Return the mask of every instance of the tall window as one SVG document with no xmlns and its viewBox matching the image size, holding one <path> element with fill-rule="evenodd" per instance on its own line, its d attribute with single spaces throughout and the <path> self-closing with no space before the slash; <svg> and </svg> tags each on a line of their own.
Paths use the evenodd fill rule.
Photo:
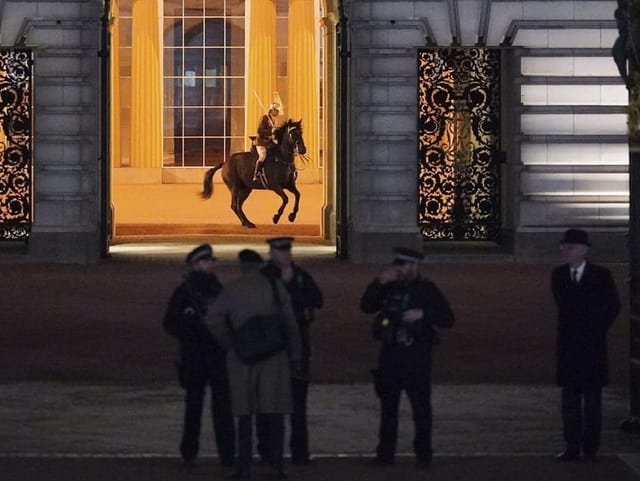
<svg viewBox="0 0 640 481">
<path fill-rule="evenodd" d="M 163 135 L 164 167 L 208 166 L 220 163 L 232 152 L 243 150 L 244 124 L 244 97 L 245 16 L 244 0 L 164 0 L 163 36 L 164 120 Z"/>
</svg>

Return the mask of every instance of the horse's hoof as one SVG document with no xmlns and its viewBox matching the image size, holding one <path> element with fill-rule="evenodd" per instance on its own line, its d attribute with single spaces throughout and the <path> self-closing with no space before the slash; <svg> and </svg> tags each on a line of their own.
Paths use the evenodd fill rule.
<svg viewBox="0 0 640 481">
<path fill-rule="evenodd" d="M 251 228 L 256 228 L 256 225 L 252 223 L 246 223 L 242 225 L 244 226 L 242 227 Z"/>
<path fill-rule="evenodd" d="M 290 222 L 294 222 L 296 218 L 296 215 L 292 213 L 290 213 L 288 217 L 288 219 Z"/>
<path fill-rule="evenodd" d="M 276 224 L 279 222 L 280 218 L 280 216 L 278 215 L 274 215 L 273 218 L 273 223 Z"/>
</svg>

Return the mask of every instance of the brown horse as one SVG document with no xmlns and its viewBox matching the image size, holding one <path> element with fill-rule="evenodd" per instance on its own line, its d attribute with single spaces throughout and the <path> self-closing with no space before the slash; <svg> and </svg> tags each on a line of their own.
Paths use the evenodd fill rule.
<svg viewBox="0 0 640 481">
<path fill-rule="evenodd" d="M 274 135 L 278 143 L 269 150 L 264 165 L 264 171 L 267 181 L 265 187 L 260 180 L 253 181 L 254 167 L 258 156 L 254 146 L 251 151 L 235 153 L 225 162 L 207 171 L 204 177 L 202 198 L 207 199 L 211 197 L 213 190 L 212 178 L 218 170 L 222 169 L 222 178 L 231 193 L 231 208 L 241 222 L 242 226 L 250 228 L 257 227 L 246 216 L 242 209 L 243 204 L 253 190 L 273 190 L 282 200 L 282 204 L 273 217 L 273 223 L 277 225 L 288 202 L 288 196 L 284 193 L 284 189 L 293 193 L 295 197 L 294 207 L 288 218 L 290 222 L 294 222 L 299 208 L 300 193 L 295 184 L 297 173 L 294 161 L 296 155 L 302 155 L 306 154 L 306 148 L 302 135 L 301 120 L 296 122 L 290 119 L 275 130 Z"/>
</svg>

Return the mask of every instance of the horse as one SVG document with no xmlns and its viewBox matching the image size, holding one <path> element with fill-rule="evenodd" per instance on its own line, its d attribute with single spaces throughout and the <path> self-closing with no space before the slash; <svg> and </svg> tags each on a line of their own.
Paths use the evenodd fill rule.
<svg viewBox="0 0 640 481">
<path fill-rule="evenodd" d="M 274 191 L 282 200 L 282 204 L 272 218 L 274 224 L 278 223 L 289 200 L 283 189 L 290 191 L 295 197 L 294 207 L 288 218 L 289 222 L 294 222 L 299 209 L 300 194 L 295 183 L 297 176 L 297 172 L 294 161 L 296 155 L 305 156 L 306 148 L 302 134 L 302 120 L 296 121 L 289 119 L 273 131 L 277 144 L 268 150 L 267 157 L 264 162 L 263 171 L 266 177 L 265 186 L 260 179 L 254 181 L 254 168 L 258 155 L 254 146 L 251 151 L 233 153 L 228 160 L 208 170 L 205 174 L 203 184 L 203 190 L 200 195 L 202 199 L 209 199 L 213 192 L 212 178 L 218 170 L 222 169 L 222 179 L 231 193 L 231 209 L 239 219 L 243 227 L 256 228 L 255 224 L 248 219 L 242 209 L 243 204 L 254 189 Z"/>
</svg>

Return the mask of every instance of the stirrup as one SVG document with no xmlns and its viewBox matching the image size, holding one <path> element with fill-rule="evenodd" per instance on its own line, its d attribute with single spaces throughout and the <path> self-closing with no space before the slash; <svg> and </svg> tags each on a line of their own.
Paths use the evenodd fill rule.
<svg viewBox="0 0 640 481">
<path fill-rule="evenodd" d="M 257 173 L 257 177 L 260 181 L 263 187 L 266 189 L 268 188 L 268 184 L 265 172 L 263 171 L 265 170 L 261 170 L 261 171 Z"/>
</svg>

